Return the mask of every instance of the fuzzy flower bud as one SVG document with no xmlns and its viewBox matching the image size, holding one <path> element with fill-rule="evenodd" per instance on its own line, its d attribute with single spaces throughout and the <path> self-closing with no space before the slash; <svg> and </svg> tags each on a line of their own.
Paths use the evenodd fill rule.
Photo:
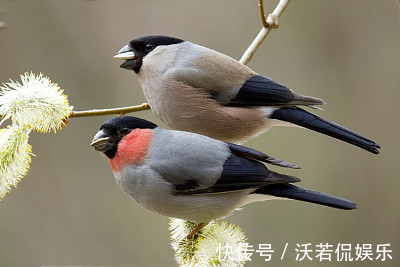
<svg viewBox="0 0 400 267">
<path fill-rule="evenodd" d="M 11 118 L 13 122 L 18 124 L 23 127 L 43 132 L 55 131 L 61 128 L 65 119 L 70 115 L 71 109 L 68 103 L 67 96 L 65 96 L 59 86 L 51 81 L 48 77 L 44 77 L 43 74 L 36 75 L 32 73 L 25 73 L 21 78 L 22 84 L 13 81 L 4 84 L 0 93 L 0 115 L 4 117 L 4 120 Z"/>
<path fill-rule="evenodd" d="M 27 129 L 18 125 L 12 125 L 4 129 L 0 129 L 0 200 L 11 190 L 11 186 L 14 186 L 25 176 L 29 169 L 29 164 L 31 160 L 31 147 L 28 143 L 28 135 L 30 130 Z"/>
<path fill-rule="evenodd" d="M 250 258 L 246 251 L 247 245 L 245 236 L 241 229 L 231 224 L 229 225 L 224 221 L 220 224 L 215 221 L 212 221 L 198 232 L 196 238 L 187 239 L 186 237 L 197 225 L 191 222 L 179 219 L 170 218 L 171 244 L 175 252 L 176 261 L 183 266 L 203 267 L 204 266 L 243 266 Z"/>
</svg>

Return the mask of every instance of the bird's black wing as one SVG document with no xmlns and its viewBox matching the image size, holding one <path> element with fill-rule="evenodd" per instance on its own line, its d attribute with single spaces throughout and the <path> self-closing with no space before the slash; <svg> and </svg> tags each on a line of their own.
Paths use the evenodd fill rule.
<svg viewBox="0 0 400 267">
<path fill-rule="evenodd" d="M 315 105 L 321 105 L 326 103 L 321 99 L 309 96 L 301 95 L 294 92 L 285 86 L 279 83 L 274 81 L 267 77 L 259 75 L 255 75 L 248 79 L 242 86 L 237 93 L 235 97 L 227 102 L 221 103 L 222 105 L 235 107 L 248 106 L 284 106 L 293 107 L 299 105 L 304 105 L 315 108 Z"/>
<path fill-rule="evenodd" d="M 292 91 L 285 86 L 267 77 L 259 75 L 256 75 L 247 80 L 240 89 L 236 96 L 226 105 L 229 106 L 281 106 L 291 101 L 293 101 L 295 97 Z"/>
<path fill-rule="evenodd" d="M 240 157 L 256 160 L 282 167 L 292 168 L 296 169 L 300 169 L 301 167 L 299 166 L 285 161 L 268 155 L 262 152 L 250 148 L 235 144 L 226 142 L 228 146 L 232 153 Z"/>
<path fill-rule="evenodd" d="M 205 188 L 197 188 L 193 186 L 189 189 L 181 188 L 183 187 L 176 188 L 176 194 L 190 195 L 193 194 L 205 194 L 225 192 L 241 190 L 251 188 L 257 188 L 272 184 L 297 182 L 301 181 L 297 177 L 276 173 L 267 169 L 262 163 L 251 159 L 241 157 L 231 154 L 225 162 L 219 179 L 212 186 Z"/>
</svg>

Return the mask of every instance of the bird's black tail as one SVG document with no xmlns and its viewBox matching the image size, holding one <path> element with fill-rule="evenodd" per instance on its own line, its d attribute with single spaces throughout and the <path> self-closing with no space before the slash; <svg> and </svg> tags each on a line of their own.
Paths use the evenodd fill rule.
<svg viewBox="0 0 400 267">
<path fill-rule="evenodd" d="M 263 194 L 272 195 L 278 197 L 293 199 L 308 202 L 346 210 L 357 209 L 357 204 L 351 201 L 341 198 L 333 196 L 310 190 L 299 187 L 292 184 L 273 184 L 275 185 L 270 185 L 260 188 L 253 192 L 255 194 Z"/>
<path fill-rule="evenodd" d="M 380 154 L 379 150 L 380 146 L 374 142 L 354 132 L 339 125 L 329 121 L 325 119 L 312 114 L 302 109 L 298 108 L 281 108 L 274 111 L 268 118 L 276 119 L 288 122 L 307 128 L 332 137 L 336 138 L 354 145 L 366 150 L 370 152 L 376 154 Z"/>
</svg>

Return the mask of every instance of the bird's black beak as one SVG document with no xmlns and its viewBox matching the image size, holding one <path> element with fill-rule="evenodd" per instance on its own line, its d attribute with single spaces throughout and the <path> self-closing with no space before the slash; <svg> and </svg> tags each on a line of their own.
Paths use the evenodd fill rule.
<svg viewBox="0 0 400 267">
<path fill-rule="evenodd" d="M 103 130 L 100 130 L 94 137 L 91 144 L 89 145 L 91 146 L 96 150 L 102 152 L 106 152 L 114 147 L 115 143 Z"/>
<path fill-rule="evenodd" d="M 138 59 L 133 50 L 129 45 L 125 45 L 118 53 L 118 54 L 113 57 L 115 58 L 125 60 L 120 66 L 122 68 L 130 70 L 134 70 L 138 63 L 137 60 Z"/>
</svg>

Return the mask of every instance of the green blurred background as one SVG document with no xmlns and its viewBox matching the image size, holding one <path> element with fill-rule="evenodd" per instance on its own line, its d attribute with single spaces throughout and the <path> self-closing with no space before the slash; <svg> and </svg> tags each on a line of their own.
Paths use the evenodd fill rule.
<svg viewBox="0 0 400 267">
<path fill-rule="evenodd" d="M 261 243 L 270 243 L 275 251 L 271 262 L 267 263 L 256 253 L 248 266 L 400 266 L 400 178 L 399 104 L 400 98 L 400 50 L 399 3 L 394 0 L 332 1 L 310 0 L 291 2 L 280 21 L 280 28 L 269 35 L 249 64 L 251 68 L 280 82 L 300 93 L 320 97 L 326 101 L 325 111 L 314 112 L 377 141 L 382 147 L 382 154 L 377 156 L 340 141 L 300 128 L 276 128 L 245 144 L 251 147 L 302 166 L 303 170 L 272 169 L 301 177 L 302 186 L 349 199 L 358 203 L 359 210 L 345 211 L 294 201 L 273 201 L 253 204 L 227 218 L 228 222 L 240 225 L 255 249 Z M 19 80 L 19 74 L 29 71 L 44 73 L 63 88 L 75 110 L 124 106 L 144 103 L 145 99 L 134 74 L 118 67 L 120 63 L 112 56 L 130 40 L 143 35 L 160 34 L 175 36 L 206 46 L 238 59 L 261 29 L 257 1 L 221 0 L 135 0 L 95 1 L 73 0 L 0 0 L 0 20 L 8 26 L 0 31 L 0 81 Z M 29 175 L 0 204 L 0 266 L 80 265 L 153 266 L 175 266 L 174 255 L 169 243 L 168 219 L 151 213 L 132 202 L 118 187 L 106 159 L 89 147 L 90 140 L 107 117 L 72 118 L 68 125 L 56 134 L 31 134 L 30 140 L 34 154 Z M 373 245 L 390 243 L 393 259 L 385 261 L 338 262 L 332 252 L 333 262 L 308 261 L 297 262 L 295 250 L 297 244 L 311 243 L 313 247 L 321 243 L 369 244 Z M 150 110 L 134 114 L 159 123 Z M 266 13 L 272 11 L 278 1 L 265 1 Z M 279 260 L 286 242 L 288 250 L 284 259 Z"/>
</svg>

